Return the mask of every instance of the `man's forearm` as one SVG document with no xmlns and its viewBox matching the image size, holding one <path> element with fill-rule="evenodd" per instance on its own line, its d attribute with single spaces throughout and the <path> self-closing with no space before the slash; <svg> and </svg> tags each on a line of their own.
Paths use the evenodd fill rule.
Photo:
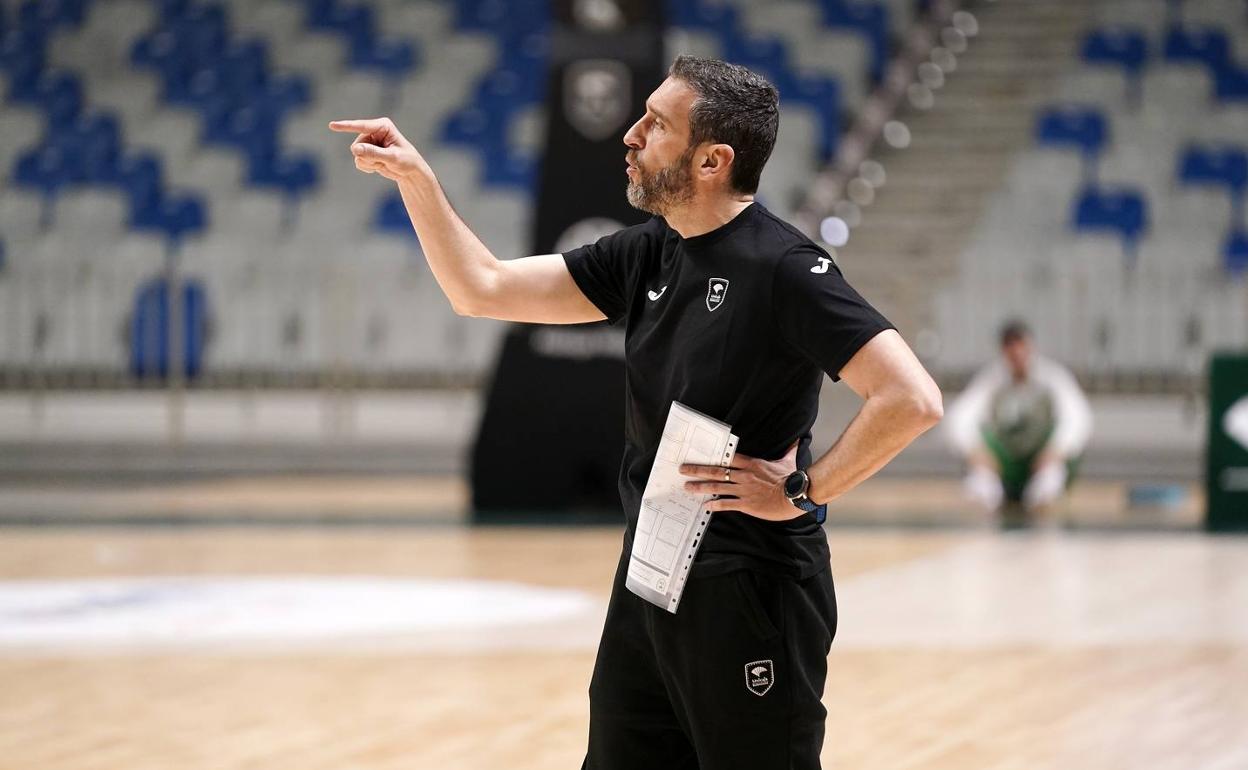
<svg viewBox="0 0 1248 770">
<path fill-rule="evenodd" d="M 398 182 L 402 198 L 432 272 L 457 313 L 468 315 L 485 303 L 497 274 L 498 260 L 470 229 L 454 210 L 432 172 L 422 171 Z"/>
<path fill-rule="evenodd" d="M 834 445 L 807 470 L 811 480 L 809 495 L 814 502 L 822 504 L 833 500 L 874 474 L 917 437 L 939 421 L 940 414 L 923 405 L 921 401 L 903 394 L 884 393 L 866 398 L 860 410 Z"/>
</svg>

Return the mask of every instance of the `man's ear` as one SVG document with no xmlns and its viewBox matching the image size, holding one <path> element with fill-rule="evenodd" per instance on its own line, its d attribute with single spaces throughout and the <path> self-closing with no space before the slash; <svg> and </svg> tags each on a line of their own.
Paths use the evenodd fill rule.
<svg viewBox="0 0 1248 770">
<path fill-rule="evenodd" d="M 705 178 L 720 176 L 726 179 L 730 171 L 735 155 L 733 148 L 726 144 L 710 144 L 702 155 L 702 162 L 697 171 L 699 175 Z"/>
</svg>

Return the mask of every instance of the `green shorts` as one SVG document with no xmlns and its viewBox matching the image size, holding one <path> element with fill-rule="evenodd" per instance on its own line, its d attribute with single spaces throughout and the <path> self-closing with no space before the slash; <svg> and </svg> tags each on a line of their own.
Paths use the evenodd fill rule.
<svg viewBox="0 0 1248 770">
<path fill-rule="evenodd" d="M 1039 450 L 1023 455 L 1009 453 L 991 431 L 983 430 L 982 435 L 986 445 L 997 460 L 1001 470 L 1001 477 L 1006 500 L 1013 502 L 1021 502 L 1023 492 L 1032 474 L 1032 465 L 1039 454 Z M 1066 460 L 1067 470 L 1066 488 L 1069 489 L 1075 477 L 1082 455 L 1077 455 Z"/>
</svg>

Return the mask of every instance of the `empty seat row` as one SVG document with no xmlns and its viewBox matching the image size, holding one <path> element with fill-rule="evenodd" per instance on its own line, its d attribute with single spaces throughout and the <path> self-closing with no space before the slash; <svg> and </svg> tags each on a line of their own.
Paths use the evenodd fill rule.
<svg viewBox="0 0 1248 770">
<path fill-rule="evenodd" d="M 1109 121 L 1103 110 L 1091 105 L 1062 105 L 1041 110 L 1036 119 L 1035 138 L 1039 146 L 1077 149 L 1083 160 L 1083 188 L 1077 191 L 1071 212 L 1070 226 L 1077 231 L 1110 232 L 1120 236 L 1128 255 L 1134 254 L 1141 238 L 1146 237 L 1150 222 L 1147 195 L 1143 189 L 1129 184 L 1098 185 L 1097 167 L 1102 153 L 1111 141 Z M 1224 187 L 1232 205 L 1231 223 L 1224 237 L 1222 252 L 1227 270 L 1236 274 L 1242 268 L 1241 245 L 1248 227 L 1245 217 L 1245 193 L 1248 188 L 1248 148 L 1237 145 L 1188 142 L 1180 149 L 1174 164 L 1173 180 L 1181 185 Z"/>
<path fill-rule="evenodd" d="M 1084 39 L 1081 51 L 1083 60 L 1090 65 L 1121 67 L 1129 79 L 1131 101 L 1138 104 L 1140 99 L 1139 88 L 1140 77 L 1151 57 L 1158 55 L 1167 64 L 1197 65 L 1208 69 L 1212 76 L 1213 88 L 1211 96 L 1220 101 L 1248 100 L 1248 68 L 1236 59 L 1230 35 L 1219 26 L 1198 27 L 1176 24 L 1168 28 L 1157 52 L 1151 51 L 1147 33 L 1142 27 L 1114 26 L 1092 30 Z"/>
</svg>

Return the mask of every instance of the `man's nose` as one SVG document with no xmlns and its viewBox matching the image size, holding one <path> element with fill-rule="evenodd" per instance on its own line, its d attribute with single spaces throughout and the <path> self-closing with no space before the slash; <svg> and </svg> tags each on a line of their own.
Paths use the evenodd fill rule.
<svg viewBox="0 0 1248 770">
<path fill-rule="evenodd" d="M 642 143 L 640 133 L 637 129 L 639 122 L 634 123 L 624 135 L 623 140 L 625 145 L 632 149 L 642 149 Z"/>
</svg>

